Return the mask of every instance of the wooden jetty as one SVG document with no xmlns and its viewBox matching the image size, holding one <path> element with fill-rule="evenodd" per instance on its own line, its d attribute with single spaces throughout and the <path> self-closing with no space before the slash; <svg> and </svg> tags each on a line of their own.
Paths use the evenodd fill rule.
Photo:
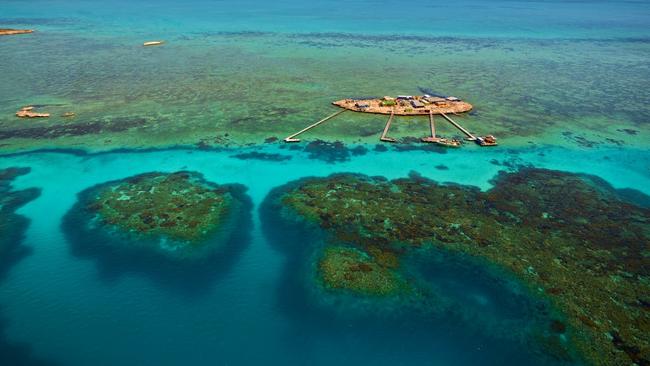
<svg viewBox="0 0 650 366">
<path fill-rule="evenodd" d="M 396 139 L 389 137 L 387 137 L 388 132 L 394 117 L 394 113 L 395 112 L 391 113 L 388 119 L 382 134 L 380 138 L 381 141 L 388 142 L 396 142 Z"/>
<path fill-rule="evenodd" d="M 468 140 L 473 141 L 475 141 L 477 138 L 472 134 L 457 123 L 450 118 L 445 114 L 444 113 L 440 113 L 442 116 L 444 118 L 463 133 L 467 136 Z"/>
<path fill-rule="evenodd" d="M 311 125 L 289 136 L 284 139 L 285 142 L 298 142 L 301 140 L 296 138 L 294 138 L 301 134 L 311 129 L 316 127 L 321 124 L 345 112 L 346 110 L 344 109 L 326 117 Z"/>
<path fill-rule="evenodd" d="M 496 146 L 498 145 L 497 140 L 493 135 L 479 136 L 480 137 L 475 136 L 471 133 L 458 124 L 445 114 L 441 113 L 442 116 L 454 126 L 467 136 L 467 140 L 473 141 L 477 143 L 478 145 L 483 147 Z"/>
</svg>

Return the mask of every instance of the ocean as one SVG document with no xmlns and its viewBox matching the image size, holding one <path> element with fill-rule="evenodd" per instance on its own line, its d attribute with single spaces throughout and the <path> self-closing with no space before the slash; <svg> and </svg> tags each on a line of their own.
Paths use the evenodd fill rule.
<svg viewBox="0 0 650 366">
<path fill-rule="evenodd" d="M 0 28 L 36 29 L 33 34 L 0 37 L 0 188 L 5 184 L 0 212 L 7 225 L 0 227 L 0 257 L 0 293 L 0 363 L 4 365 L 250 365 L 254 364 L 311 365 L 370 363 L 380 365 L 592 365 L 601 356 L 583 345 L 594 339 L 609 346 L 603 365 L 623 359 L 643 366 L 650 358 L 648 319 L 650 142 L 650 3 L 643 1 L 566 1 L 464 0 L 452 2 L 324 1 L 195 0 L 185 1 L 0 0 Z M 307 207 L 327 206 L 317 213 L 337 214 L 334 198 L 340 187 L 332 175 L 346 173 L 396 181 L 436 181 L 444 187 L 464 186 L 488 194 L 499 186 L 498 173 L 516 174 L 532 168 L 591 178 L 612 210 L 620 202 L 641 213 L 614 227 L 639 225 L 637 241 L 611 228 L 588 226 L 603 216 L 618 224 L 619 211 L 602 211 L 578 222 L 557 221 L 530 229 L 558 241 L 530 243 L 511 233 L 509 245 L 554 248 L 543 269 L 531 263 L 526 272 L 460 246 L 452 251 L 434 234 L 424 243 L 411 244 L 419 225 L 391 223 L 406 233 L 402 241 L 380 244 L 399 258 L 399 266 L 360 267 L 336 284 L 323 278 L 323 247 L 344 245 L 377 259 L 369 244 L 361 244 L 350 237 L 384 243 L 385 220 L 375 222 L 377 230 L 357 231 L 375 211 L 366 207 L 357 210 L 360 220 L 341 224 L 327 215 L 311 218 L 298 210 L 289 214 L 273 200 L 309 179 L 334 180 Z M 91 205 L 82 198 L 94 187 L 151 172 L 170 173 L 191 171 L 218 185 L 243 185 L 245 202 L 223 250 L 202 261 L 133 255 L 129 250 L 101 251 L 98 237 L 79 235 L 86 225 L 101 225 L 74 210 Z M 302 142 L 287 145 L 282 138 L 338 110 L 330 103 L 337 99 L 402 94 L 438 94 L 459 96 L 475 106 L 469 114 L 452 117 L 479 135 L 495 134 L 500 146 L 486 148 L 467 142 L 459 149 L 426 146 L 417 141 L 429 131 L 426 117 L 397 117 L 390 132 L 397 144 L 378 141 L 387 117 L 348 112 L 301 136 Z M 402 277 L 410 289 L 387 297 L 345 287 L 353 276 L 380 268 Z M 568 267 L 613 285 L 594 289 L 589 308 L 557 288 L 572 288 L 568 278 L 550 287 Z M 530 230 L 528 220 L 507 222 L 515 208 L 483 205 L 477 217 L 499 217 L 498 231 Z M 601 243 L 621 236 L 640 249 L 633 259 Z M 13 114 L 26 104 L 53 115 L 46 119 L 18 119 Z M 576 201 L 575 217 L 592 203 L 569 186 L 560 194 Z M 561 199 L 543 201 L 544 217 L 560 216 Z M 592 305 L 604 299 L 615 299 L 625 317 Z M 535 206 L 545 189 L 532 184 L 523 205 Z M 16 192 L 35 188 L 41 193 L 14 206 Z M 437 116 L 438 133 L 452 138 L 458 133 Z M 472 222 L 446 216 L 439 219 L 454 230 Z M 29 168 L 27 173 L 5 180 L 2 172 L 14 167 Z M 640 270 L 624 271 L 606 263 L 606 257 Z M 141 47 L 144 41 L 165 40 L 161 47 Z M 363 204 L 383 206 L 380 194 Z M 27 220 L 26 226 L 9 224 L 21 217 Z M 357 209 L 350 199 L 341 211 Z M 433 208 L 420 214 L 438 217 Z M 608 233 L 593 239 L 588 232 Z M 476 242 L 468 229 L 462 236 Z M 409 207 L 420 204 L 416 194 Z"/>
</svg>

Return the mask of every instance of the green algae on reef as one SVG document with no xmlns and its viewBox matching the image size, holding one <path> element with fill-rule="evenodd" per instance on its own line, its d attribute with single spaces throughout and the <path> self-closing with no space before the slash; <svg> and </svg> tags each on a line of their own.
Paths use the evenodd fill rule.
<svg viewBox="0 0 650 366">
<path fill-rule="evenodd" d="M 32 188 L 18 191 L 13 190 L 11 183 L 16 177 L 30 173 L 30 168 L 9 168 L 0 170 L 0 278 L 4 275 L 10 264 L 24 255 L 26 251 L 20 244 L 29 221 L 24 217 L 15 213 L 18 208 L 30 201 L 36 198 L 40 195 L 40 190 L 36 188 Z"/>
<path fill-rule="evenodd" d="M 338 246 L 333 246 L 325 249 L 319 264 L 319 267 L 325 286 L 330 288 L 347 289 L 356 292 L 373 295 L 386 295 L 395 293 L 405 286 L 404 282 L 394 270 L 381 265 L 380 261 L 370 256 L 366 253 L 355 248 Z"/>
<path fill-rule="evenodd" d="M 97 211 L 100 219 L 104 223 L 117 226 L 124 230 L 153 235 L 159 235 L 183 241 L 187 241 L 188 245 L 193 245 L 211 232 L 220 224 L 230 207 L 232 198 L 226 192 L 215 187 L 210 187 L 197 181 L 198 176 L 188 173 L 177 173 L 173 174 L 149 174 L 131 178 L 123 183 L 107 187 L 97 194 L 95 204 L 91 204 L 90 208 Z"/>
<path fill-rule="evenodd" d="M 229 238 L 235 221 L 244 205 L 240 194 L 244 189 L 236 185 L 219 185 L 205 181 L 200 173 L 182 171 L 174 173 L 147 173 L 99 185 L 82 192 L 77 208 L 84 212 L 89 230 L 103 230 L 123 239 L 111 241 L 112 245 L 116 245 L 154 252 L 172 259 L 204 258 L 210 255 Z"/>
<path fill-rule="evenodd" d="M 626 202 L 607 184 L 595 177 L 525 167 L 517 173 L 500 173 L 494 181 L 495 187 L 483 193 L 476 187 L 440 184 L 417 176 L 389 181 L 384 179 L 348 174 L 306 180 L 295 186 L 280 199 L 284 206 L 330 233 L 334 243 L 349 243 L 376 263 L 388 257 L 392 267 L 398 267 L 405 254 L 430 247 L 463 253 L 491 262 L 520 278 L 534 291 L 545 294 L 566 317 L 566 321 L 555 320 L 549 324 L 549 330 L 568 338 L 586 360 L 594 364 L 614 365 L 635 363 L 641 365 L 647 364 L 650 357 L 649 273 L 650 267 L 650 210 Z M 363 289 L 341 275 L 324 280 L 333 288 Z M 566 353 L 553 337 L 540 340 L 557 356 Z"/>
</svg>

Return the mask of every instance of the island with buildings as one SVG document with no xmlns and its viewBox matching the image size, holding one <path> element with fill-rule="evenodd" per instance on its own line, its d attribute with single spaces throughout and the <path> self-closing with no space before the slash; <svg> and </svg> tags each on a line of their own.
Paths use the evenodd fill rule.
<svg viewBox="0 0 650 366">
<path fill-rule="evenodd" d="M 472 110 L 473 106 L 459 98 L 451 96 L 433 96 L 425 94 L 420 96 L 400 95 L 396 97 L 385 96 L 381 98 L 359 99 L 350 98 L 334 101 L 332 104 L 343 109 L 285 138 L 284 142 L 299 142 L 298 136 L 339 115 L 346 111 L 365 113 L 389 115 L 389 116 L 379 140 L 386 142 L 398 142 L 395 138 L 389 137 L 388 133 L 395 116 L 428 116 L 430 136 L 422 137 L 421 142 L 432 143 L 448 147 L 459 147 L 463 144 L 460 139 L 452 138 L 445 138 L 437 135 L 435 126 L 434 115 L 439 115 L 466 136 L 466 140 L 474 142 L 480 146 L 496 146 L 497 142 L 495 137 L 491 135 L 477 136 L 463 127 L 451 118 L 448 114 L 458 115 Z"/>
</svg>

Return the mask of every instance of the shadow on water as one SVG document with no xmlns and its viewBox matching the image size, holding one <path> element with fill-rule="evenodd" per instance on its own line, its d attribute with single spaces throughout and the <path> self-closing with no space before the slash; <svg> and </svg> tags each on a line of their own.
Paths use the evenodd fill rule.
<svg viewBox="0 0 650 366">
<path fill-rule="evenodd" d="M 409 258 L 409 275 L 417 276 L 417 280 L 444 295 L 445 299 L 434 297 L 426 300 L 426 311 L 411 303 L 409 298 L 388 301 L 378 298 L 362 298 L 349 294 L 331 294 L 314 279 L 316 255 L 328 239 L 323 231 L 284 210 L 279 200 L 281 196 L 309 178 L 304 178 L 272 190 L 261 205 L 260 212 L 263 231 L 273 248 L 286 255 L 285 269 L 277 289 L 277 310 L 287 318 L 291 325 L 287 339 L 293 349 L 301 350 L 290 356 L 298 363 L 327 364 L 334 362 L 346 364 L 371 362 L 380 365 L 418 364 L 491 365 L 525 365 L 570 364 L 565 360 L 551 357 L 541 351 L 533 334 L 518 328 L 528 323 L 530 312 L 536 309 L 534 301 L 527 298 L 507 281 L 490 276 L 491 272 L 482 268 L 476 263 L 457 257 L 447 262 L 450 256 L 414 255 Z M 445 264 L 433 269 L 430 265 L 441 262 Z"/>
<path fill-rule="evenodd" d="M 15 211 L 24 205 L 40 196 L 41 190 L 37 188 L 31 188 L 17 191 L 13 190 L 12 183 L 16 177 L 30 173 L 30 168 L 8 168 L 0 170 L 0 283 L 5 277 L 10 267 L 23 258 L 31 253 L 31 249 L 21 245 L 26 230 L 29 225 L 30 220 L 23 216 L 16 214 Z"/>
<path fill-rule="evenodd" d="M 22 343 L 10 342 L 6 337 L 5 332 L 9 322 L 1 314 L 1 308 L 0 311 L 0 360 L 2 361 L 2 365 L 11 366 L 55 366 L 61 364 L 48 360 L 40 359 L 34 356 L 31 348 L 28 344 Z"/>
<path fill-rule="evenodd" d="M 0 230 L 3 235 L 0 239 L 0 283 L 4 280 L 10 268 L 15 264 L 25 257 L 31 254 L 33 250 L 32 248 L 21 245 L 22 241 L 24 238 L 24 233 L 29 225 L 30 220 L 22 216 L 13 214 L 11 215 L 2 215 L 3 221 L 0 226 L 5 226 L 9 228 L 8 232 L 5 230 Z"/>
<path fill-rule="evenodd" d="M 29 225 L 30 220 L 23 216 L 15 214 L 15 210 L 27 203 L 37 198 L 40 194 L 40 189 L 33 188 L 17 191 L 12 190 L 11 183 L 15 177 L 29 173 L 30 169 L 22 168 L 8 168 L 0 171 L 0 281 L 1 285 L 12 266 L 30 254 L 33 250 L 22 245 L 25 232 Z M 38 359 L 32 355 L 31 347 L 27 344 L 11 342 L 6 336 L 5 332 L 9 325 L 9 321 L 3 316 L 0 307 L 0 364 L 9 366 L 56 365 L 55 363 Z"/>
<path fill-rule="evenodd" d="M 112 283 L 124 275 L 132 273 L 144 275 L 160 285 L 181 292 L 185 295 L 200 295 L 209 289 L 212 282 L 218 280 L 231 269 L 251 240 L 252 222 L 252 201 L 246 193 L 247 188 L 242 185 L 235 184 L 221 186 L 228 189 L 237 204 L 227 222 L 223 224 L 222 229 L 212 240 L 222 241 L 213 252 L 201 258 L 170 258 L 147 248 L 142 242 L 147 239 L 139 237 L 127 236 L 111 231 L 100 225 L 89 225 L 89 221 L 92 216 L 86 208 L 92 193 L 97 186 L 90 188 L 78 194 L 78 200 L 62 220 L 62 230 L 65 234 L 70 246 L 71 253 L 75 256 L 95 260 L 100 279 L 108 283 Z M 137 241 L 139 245 L 128 245 L 129 241 Z"/>
</svg>

